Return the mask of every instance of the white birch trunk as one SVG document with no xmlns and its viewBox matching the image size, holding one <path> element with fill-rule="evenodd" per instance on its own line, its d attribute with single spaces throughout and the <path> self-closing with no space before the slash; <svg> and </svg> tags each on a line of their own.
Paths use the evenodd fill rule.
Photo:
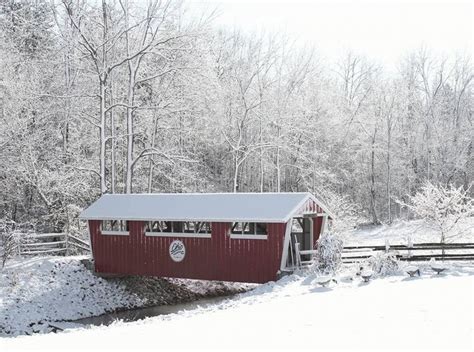
<svg viewBox="0 0 474 352">
<path fill-rule="evenodd" d="M 100 124 L 99 128 L 100 132 L 100 154 L 99 158 L 100 166 L 99 165 L 100 171 L 99 170 L 100 177 L 100 185 L 101 193 L 103 194 L 107 192 L 106 177 L 106 101 L 105 103 L 106 95 L 106 88 L 103 80 L 100 80 Z"/>
</svg>

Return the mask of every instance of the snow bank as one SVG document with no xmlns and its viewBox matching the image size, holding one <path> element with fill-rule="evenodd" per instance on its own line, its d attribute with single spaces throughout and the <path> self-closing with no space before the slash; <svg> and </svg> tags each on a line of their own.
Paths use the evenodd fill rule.
<svg viewBox="0 0 474 352">
<path fill-rule="evenodd" d="M 364 283 L 359 279 L 352 280 L 341 277 L 338 285 L 332 284 L 327 288 L 319 287 L 315 282 L 316 278 L 292 275 L 274 283 L 265 284 L 252 291 L 221 303 L 204 308 L 151 318 L 133 323 L 117 323 L 111 326 L 72 330 L 63 333 L 11 338 L 0 340 L 1 350 L 20 349 L 71 350 L 85 350 L 202 349 L 269 349 L 282 348 L 287 350 L 302 349 L 331 349 L 335 348 L 354 349 L 455 349 L 459 348 L 472 349 L 474 332 L 473 325 L 474 268 L 458 268 L 452 267 L 449 275 L 435 275 L 424 269 L 421 277 L 393 276 Z"/>
<path fill-rule="evenodd" d="M 71 320 L 100 315 L 105 313 L 129 308 L 172 304 L 192 301 L 204 297 L 228 295 L 247 290 L 256 285 L 249 284 L 203 281 L 198 280 L 168 279 L 148 277 L 132 277 L 106 280 L 95 276 L 80 263 L 81 257 L 50 257 L 10 261 L 4 270 L 0 272 L 0 334 L 17 335 L 51 331 L 50 323 L 66 320 Z"/>
<path fill-rule="evenodd" d="M 88 316 L 97 315 L 120 308 L 139 306 L 145 303 L 137 296 L 129 293 L 118 283 L 110 282 L 95 276 L 81 264 L 78 257 L 70 258 L 39 258 L 11 261 L 0 274 L 0 332 L 16 334 L 30 333 L 44 330 L 48 327 L 44 322 L 51 321 L 77 319 Z"/>
</svg>

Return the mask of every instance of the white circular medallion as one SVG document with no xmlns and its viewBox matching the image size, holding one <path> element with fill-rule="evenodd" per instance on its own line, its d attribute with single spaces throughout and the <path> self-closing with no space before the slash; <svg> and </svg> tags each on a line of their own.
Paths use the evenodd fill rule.
<svg viewBox="0 0 474 352">
<path fill-rule="evenodd" d="M 186 252 L 185 246 L 183 242 L 180 240 L 175 240 L 170 244 L 169 248 L 169 252 L 171 259 L 175 262 L 180 262 L 184 259 Z"/>
</svg>

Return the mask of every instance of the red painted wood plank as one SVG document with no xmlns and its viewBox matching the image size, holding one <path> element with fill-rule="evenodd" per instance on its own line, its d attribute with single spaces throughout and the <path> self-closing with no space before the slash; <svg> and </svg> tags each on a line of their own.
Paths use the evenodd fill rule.
<svg viewBox="0 0 474 352">
<path fill-rule="evenodd" d="M 118 236 L 100 235 L 100 221 L 90 221 L 89 226 L 91 233 L 92 245 L 97 271 L 102 272 L 153 275 L 163 276 L 259 282 L 274 280 L 280 264 L 282 252 L 285 228 L 285 224 L 267 224 L 268 232 L 268 240 L 230 239 L 227 233 L 229 228 L 227 223 L 213 223 L 211 238 L 181 238 L 186 247 L 187 254 L 183 262 L 177 263 L 173 262 L 169 256 L 168 250 L 170 243 L 176 238 L 170 237 L 160 237 L 144 236 L 144 222 L 130 222 L 130 236 Z"/>
</svg>

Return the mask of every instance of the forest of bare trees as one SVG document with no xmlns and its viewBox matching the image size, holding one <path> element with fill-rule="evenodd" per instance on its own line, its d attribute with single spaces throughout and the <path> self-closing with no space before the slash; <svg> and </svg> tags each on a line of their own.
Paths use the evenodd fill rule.
<svg viewBox="0 0 474 352">
<path fill-rule="evenodd" d="M 397 201 L 419 190 L 425 181 L 468 187 L 474 178 L 473 134 L 473 76 L 471 58 L 456 54 L 441 57 L 433 55 L 428 48 L 400 54 L 401 59 L 395 69 L 387 69 L 369 58 L 348 51 L 335 62 L 325 61 L 318 52 L 284 36 L 272 34 L 247 34 L 233 30 L 215 28 L 212 15 L 190 16 L 178 1 L 86 0 L 0 0 L 0 219 L 33 223 L 39 230 L 58 231 L 77 223 L 77 213 L 103 193 L 182 192 L 250 192 L 311 191 L 334 207 L 357 207 L 369 223 L 388 222 L 403 215 Z"/>
</svg>

